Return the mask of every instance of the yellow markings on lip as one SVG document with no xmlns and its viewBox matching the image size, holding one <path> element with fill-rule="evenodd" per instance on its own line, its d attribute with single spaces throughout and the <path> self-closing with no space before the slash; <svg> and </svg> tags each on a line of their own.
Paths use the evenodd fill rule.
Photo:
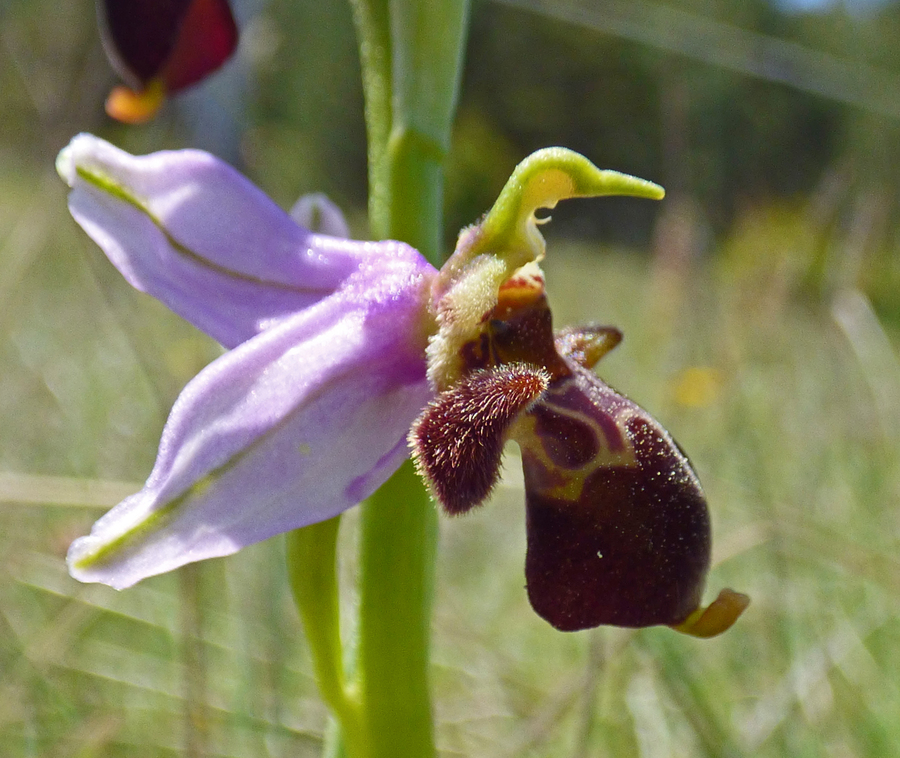
<svg viewBox="0 0 900 758">
<path fill-rule="evenodd" d="M 555 473 L 564 483 L 543 490 L 543 494 L 554 499 L 577 502 L 581 499 L 586 480 L 599 469 L 634 467 L 637 463 L 635 452 L 627 436 L 623 435 L 624 449 L 619 452 L 612 451 L 605 443 L 606 436 L 598 425 L 589 417 L 583 414 L 554 404 L 551 408 L 554 412 L 577 420 L 588 425 L 594 431 L 598 441 L 599 451 L 591 460 L 578 469 L 567 468 L 551 460 L 536 430 L 536 420 L 533 415 L 526 413 L 514 424 L 510 437 L 535 458 L 536 463 L 546 470 Z M 621 419 L 616 418 L 618 425 Z"/>
<path fill-rule="evenodd" d="M 301 443 L 298 447 L 299 453 L 303 456 L 307 456 L 311 454 L 311 446 L 307 443 Z"/>
</svg>

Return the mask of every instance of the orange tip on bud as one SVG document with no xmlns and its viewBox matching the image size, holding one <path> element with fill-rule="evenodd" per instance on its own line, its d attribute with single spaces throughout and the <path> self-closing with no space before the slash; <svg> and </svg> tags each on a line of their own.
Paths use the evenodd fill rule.
<svg viewBox="0 0 900 758">
<path fill-rule="evenodd" d="M 105 110 L 110 117 L 121 122 L 131 124 L 140 124 L 145 123 L 152 119 L 161 108 L 165 98 L 165 87 L 161 79 L 155 79 L 149 83 L 147 87 L 140 91 L 135 91 L 123 85 L 116 86 L 110 93 L 105 104 Z"/>
</svg>

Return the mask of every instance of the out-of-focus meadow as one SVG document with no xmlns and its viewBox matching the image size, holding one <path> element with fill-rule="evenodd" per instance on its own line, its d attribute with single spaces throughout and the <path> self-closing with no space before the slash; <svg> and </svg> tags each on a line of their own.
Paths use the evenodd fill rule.
<svg viewBox="0 0 900 758">
<path fill-rule="evenodd" d="M 434 626 L 435 686 L 440 755 L 495 758 L 632 756 L 877 757 L 896 755 L 900 745 L 900 368 L 900 238 L 897 159 L 900 116 L 900 6 L 797 14 L 758 0 L 681 0 L 677 4 L 553 3 L 554 19 L 524 0 L 505 4 L 476 3 L 447 194 L 448 235 L 486 210 L 516 161 L 539 146 L 564 143 L 606 166 L 660 181 L 671 190 L 663 204 L 618 199 L 567 203 L 549 226 L 548 284 L 557 324 L 599 320 L 620 326 L 627 339 L 599 368 L 602 376 L 658 415 L 692 457 L 708 492 L 716 538 L 709 594 L 726 585 L 751 594 L 754 603 L 732 632 L 701 642 L 663 629 L 558 634 L 531 612 L 523 590 L 524 509 L 514 450 L 508 452 L 509 475 L 491 504 L 466 518 L 443 520 Z M 326 722 L 285 580 L 281 539 L 119 592 L 70 580 L 63 560 L 68 543 L 147 476 L 166 414 L 182 385 L 220 350 L 156 302 L 131 290 L 66 214 L 64 188 L 53 172 L 54 155 L 76 131 L 92 130 L 135 152 L 188 145 L 205 146 L 234 162 L 285 206 L 303 191 L 324 190 L 348 209 L 356 233 L 365 234 L 365 148 L 353 31 L 344 2 L 237 3 L 244 34 L 240 57 L 209 86 L 172 104 L 157 123 L 136 129 L 114 125 L 102 114 L 102 100 L 114 80 L 100 50 L 89 0 L 8 0 L 0 15 L 0 756 L 316 756 Z M 345 520 L 342 572 L 353 576 L 353 514 Z"/>
</svg>

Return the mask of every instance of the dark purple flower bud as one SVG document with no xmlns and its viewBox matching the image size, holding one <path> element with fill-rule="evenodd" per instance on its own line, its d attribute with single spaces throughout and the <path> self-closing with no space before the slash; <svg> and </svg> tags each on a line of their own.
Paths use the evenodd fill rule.
<svg viewBox="0 0 900 758">
<path fill-rule="evenodd" d="M 115 118 L 129 122 L 139 122 L 149 119 L 161 105 L 166 93 L 179 91 L 198 82 L 220 67 L 232 54 L 238 42 L 238 31 L 227 0 L 98 0 L 98 14 L 104 47 L 113 66 L 128 86 L 113 89 L 107 103 L 107 111 Z"/>
</svg>

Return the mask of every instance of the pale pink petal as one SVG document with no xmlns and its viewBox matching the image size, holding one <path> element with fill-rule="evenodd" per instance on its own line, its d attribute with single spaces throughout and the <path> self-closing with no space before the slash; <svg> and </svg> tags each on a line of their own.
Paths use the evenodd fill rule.
<svg viewBox="0 0 900 758">
<path fill-rule="evenodd" d="M 379 253 L 382 243 L 367 243 L 312 233 L 300 225 L 236 170 L 209 154 L 195 150 L 166 151 L 135 157 L 91 135 L 83 134 L 74 138 L 57 159 L 57 170 L 72 189 L 68 203 L 73 216 L 133 286 L 152 295 L 224 345 L 232 347 L 334 292 L 357 270 L 361 261 Z"/>
<path fill-rule="evenodd" d="M 157 462 L 144 489 L 123 502 L 96 523 L 91 535 L 74 542 L 69 555 L 70 572 L 81 581 L 98 581 L 120 588 L 190 562 L 231 553 L 274 534 L 330 518 L 365 498 L 385 481 L 407 455 L 405 439 L 412 422 L 432 395 L 425 378 L 424 292 L 435 270 L 413 250 L 393 242 L 392 254 L 373 257 L 333 295 L 258 335 L 215 361 L 184 389 L 164 430 Z"/>
</svg>

